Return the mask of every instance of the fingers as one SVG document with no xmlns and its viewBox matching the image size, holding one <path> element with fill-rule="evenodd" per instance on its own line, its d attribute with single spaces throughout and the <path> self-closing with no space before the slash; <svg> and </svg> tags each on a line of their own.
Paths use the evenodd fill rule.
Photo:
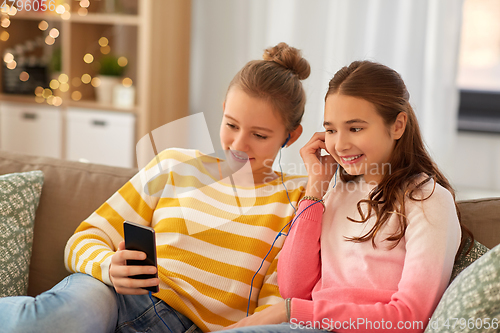
<svg viewBox="0 0 500 333">
<path fill-rule="evenodd" d="M 325 132 L 316 132 L 313 136 L 300 150 L 300 154 L 305 163 L 315 163 L 319 162 L 320 152 L 321 154 L 321 149 L 326 149 L 326 145 L 324 141 L 325 137 Z"/>
<path fill-rule="evenodd" d="M 110 280 L 118 293 L 123 294 L 130 294 L 135 295 L 146 294 L 149 292 L 141 288 L 155 286 L 159 284 L 159 278 L 145 279 L 133 279 L 131 276 L 147 274 L 155 274 L 157 271 L 156 267 L 152 266 L 141 266 L 127 265 L 127 260 L 142 260 L 146 259 L 146 254 L 142 252 L 138 251 L 125 250 L 124 246 L 124 242 L 121 242 L 118 247 L 118 251 L 112 256 L 109 271 Z"/>
<path fill-rule="evenodd" d="M 113 285 L 118 293 L 125 294 L 135 294 L 133 295 L 144 294 L 148 292 L 141 288 L 147 287 L 156 286 L 160 283 L 159 278 L 142 279 L 138 279 L 132 278 L 133 276 L 146 274 L 151 275 L 156 273 L 156 268 L 153 266 L 111 266 L 110 273 L 113 277 L 112 281 Z"/>
<path fill-rule="evenodd" d="M 115 289 L 118 293 L 123 294 L 139 295 L 148 293 L 148 291 L 142 288 L 151 287 L 159 285 L 159 279 L 155 278 L 149 279 L 131 279 L 133 278 L 124 278 L 116 279 L 116 284 L 114 284 Z"/>
</svg>

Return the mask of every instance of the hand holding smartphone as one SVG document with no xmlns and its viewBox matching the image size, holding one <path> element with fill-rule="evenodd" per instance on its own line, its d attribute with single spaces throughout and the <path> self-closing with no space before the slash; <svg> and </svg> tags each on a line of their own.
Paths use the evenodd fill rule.
<svg viewBox="0 0 500 333">
<path fill-rule="evenodd" d="M 147 266 L 150 265 L 157 267 L 155 232 L 153 228 L 145 226 L 129 221 L 125 221 L 123 225 L 124 229 L 125 247 L 127 250 L 131 250 L 144 252 L 147 256 L 145 260 L 127 260 L 127 265 Z M 147 279 L 159 277 L 157 272 L 154 274 L 143 274 L 131 276 L 129 278 L 140 279 Z M 143 288 L 156 294 L 159 290 L 159 286 L 155 286 L 151 287 L 145 287 Z"/>
</svg>

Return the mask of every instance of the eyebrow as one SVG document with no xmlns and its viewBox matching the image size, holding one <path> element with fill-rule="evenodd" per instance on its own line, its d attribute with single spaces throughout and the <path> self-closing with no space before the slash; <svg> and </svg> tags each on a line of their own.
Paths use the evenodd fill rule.
<svg viewBox="0 0 500 333">
<path fill-rule="evenodd" d="M 250 127 L 254 130 L 258 130 L 267 132 L 272 133 L 274 133 L 275 132 L 271 129 L 263 127 L 253 126 L 255 127 Z M 224 114 L 224 117 L 226 117 L 235 122 L 238 123 L 238 121 L 234 118 L 226 114 Z"/>
<path fill-rule="evenodd" d="M 367 124 L 369 123 L 361 119 L 352 119 L 345 122 L 345 124 L 362 123 Z M 323 124 L 324 127 L 333 125 L 332 124 L 332 123 L 328 121 L 325 121 Z"/>
</svg>

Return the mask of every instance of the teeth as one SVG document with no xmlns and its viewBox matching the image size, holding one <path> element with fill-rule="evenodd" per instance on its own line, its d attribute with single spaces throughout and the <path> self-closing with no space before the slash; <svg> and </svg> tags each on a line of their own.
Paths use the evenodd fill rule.
<svg viewBox="0 0 500 333">
<path fill-rule="evenodd" d="M 239 156 L 233 152 L 231 150 L 231 152 L 235 158 L 245 161 L 248 160 L 248 157 L 243 157 Z"/>
<path fill-rule="evenodd" d="M 359 155 L 347 158 L 342 158 L 346 161 L 351 161 L 360 157 L 362 154 Z"/>
</svg>

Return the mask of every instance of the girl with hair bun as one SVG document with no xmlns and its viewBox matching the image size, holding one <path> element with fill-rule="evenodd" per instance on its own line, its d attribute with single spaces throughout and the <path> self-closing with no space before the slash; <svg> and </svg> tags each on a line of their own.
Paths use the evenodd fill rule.
<svg viewBox="0 0 500 333">
<path fill-rule="evenodd" d="M 265 51 L 263 60 L 250 61 L 236 75 L 230 84 L 223 105 L 223 118 L 220 129 L 221 144 L 225 152 L 226 161 L 191 150 L 174 148 L 163 151 L 80 225 L 67 244 L 65 252 L 65 266 L 73 273 L 51 290 L 36 297 L 11 297 L 0 299 L 0 321 L 7 332 L 205 332 L 219 330 L 234 323 L 251 314 L 283 301 L 277 286 L 277 258 L 284 240 L 278 233 L 284 229 L 294 215 L 294 207 L 303 196 L 307 177 L 282 174 L 272 170 L 272 164 L 281 148 L 293 144 L 302 133 L 301 121 L 306 100 L 301 81 L 309 76 L 310 67 L 299 51 L 283 42 Z M 155 229 L 159 270 L 149 266 L 127 266 L 125 261 L 143 259 L 144 252 L 125 250 L 123 239 L 123 220 L 135 222 Z M 129 276 L 156 273 L 159 279 L 134 279 Z M 241 177 L 237 172 L 231 173 L 231 165 L 248 167 Z M 142 288 L 160 285 L 154 297 Z M 247 181 L 244 186 L 235 186 L 233 182 L 240 177 Z M 167 170 L 160 174 L 153 174 L 158 170 Z"/>
<path fill-rule="evenodd" d="M 308 172 L 308 181 L 304 198 L 299 203 L 295 221 L 291 227 L 280 256 L 278 266 L 278 281 L 281 294 L 287 300 L 239 322 L 228 332 L 294 332 L 301 329 L 310 332 L 334 331 L 339 332 L 423 332 L 433 312 L 449 283 L 456 254 L 460 253 L 469 231 L 460 225 L 460 216 L 452 187 L 425 149 L 415 114 L 409 102 L 409 94 L 400 75 L 386 66 L 368 61 L 356 61 L 338 71 L 330 81 L 325 103 L 324 122 L 325 131 L 316 133 L 300 152 Z M 324 182 L 330 182 L 328 193 L 319 185 Z M 330 155 L 320 156 L 320 149 L 326 150 Z"/>
</svg>

